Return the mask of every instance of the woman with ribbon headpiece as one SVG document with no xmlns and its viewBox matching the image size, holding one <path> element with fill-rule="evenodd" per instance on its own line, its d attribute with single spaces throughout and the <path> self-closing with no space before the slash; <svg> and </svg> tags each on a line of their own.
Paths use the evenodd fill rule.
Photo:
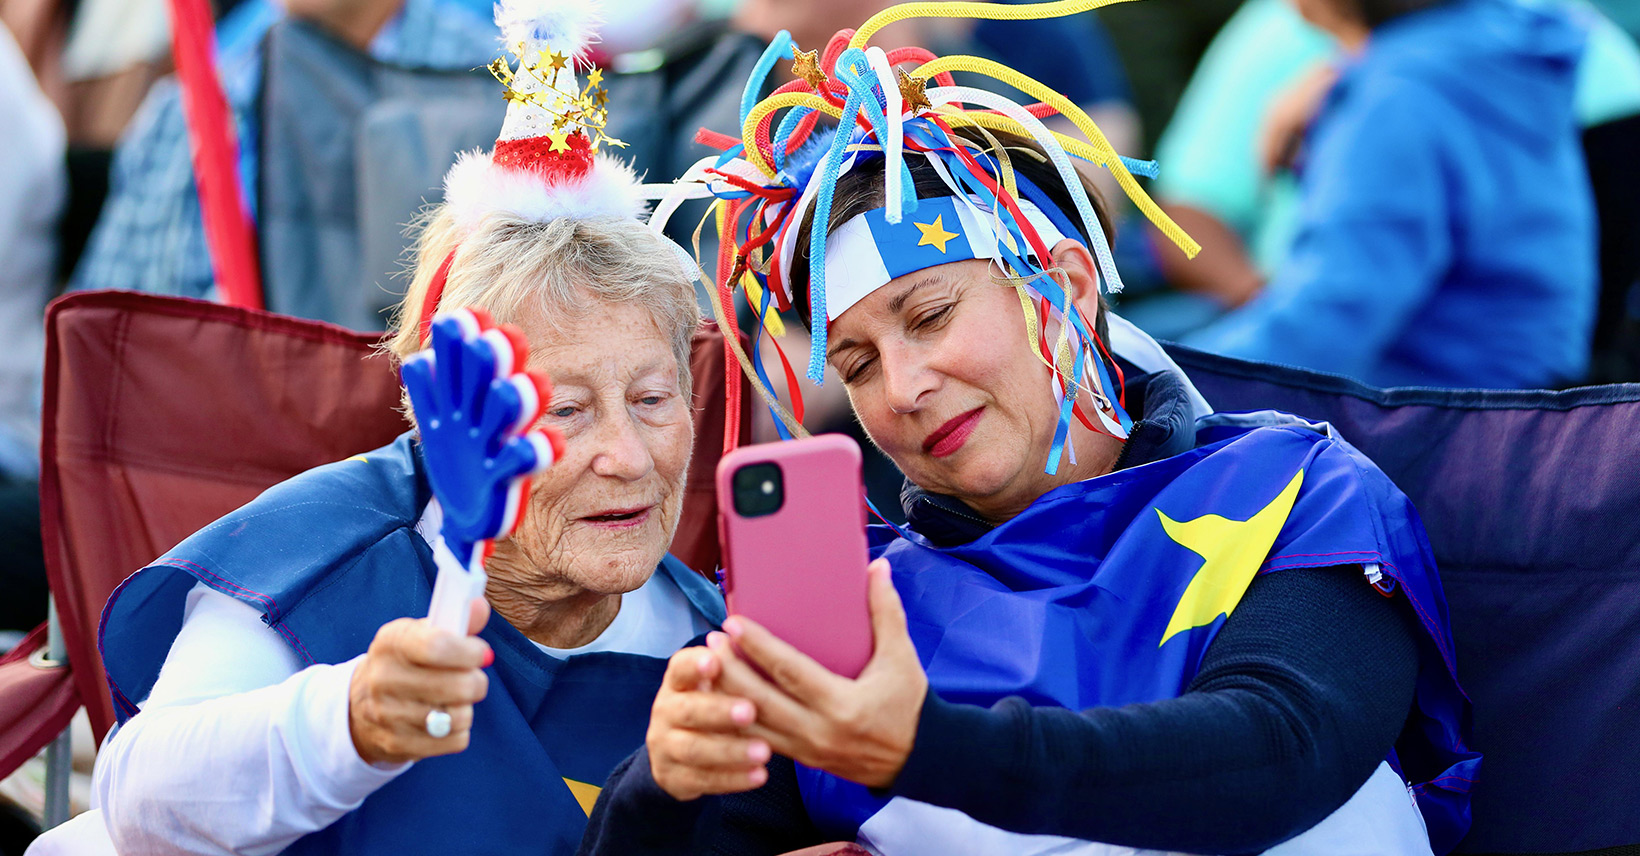
<svg viewBox="0 0 1640 856">
<path fill-rule="evenodd" d="M 1118 158 L 1089 121 L 1058 95 L 994 62 L 871 47 L 874 31 L 906 15 L 1048 16 L 1086 10 L 1099 0 L 1033 5 L 918 3 L 893 8 L 833 40 L 822 55 L 792 49 L 799 81 L 746 108 L 740 139 L 703 135 L 725 147 L 673 191 L 718 195 L 720 228 L 734 239 L 719 259 L 721 308 L 742 285 L 763 328 L 789 305 L 811 326 L 810 377 L 834 367 L 867 434 L 907 474 L 905 530 L 875 527 L 871 598 L 876 653 L 856 680 L 834 675 L 742 615 L 672 659 L 644 747 L 615 772 L 592 815 L 583 853 L 778 852 L 825 841 L 854 840 L 875 853 L 1447 853 L 1464 833 L 1478 755 L 1465 746 L 1469 708 L 1456 680 L 1441 588 L 1416 511 L 1385 476 L 1326 426 L 1279 413 L 1215 414 L 1157 344 L 1105 308 L 1102 295 L 1121 286 L 1111 259 L 1109 220 L 1074 161 L 1107 168 L 1142 211 L 1189 250 L 1195 249 L 1138 188 L 1132 176 L 1155 167 Z M 947 79 L 953 70 L 989 74 L 1040 100 L 1025 106 Z M 799 401 L 789 412 L 760 379 L 755 387 L 793 435 L 801 432 Z M 1040 119 L 1061 110 L 1087 138 L 1054 135 Z M 841 123 L 831 138 L 810 134 L 819 115 Z"/>
<path fill-rule="evenodd" d="M 606 115 L 596 70 L 577 80 L 590 12 L 584 2 L 512 0 L 497 7 L 498 22 L 517 63 L 492 66 L 507 88 L 510 110 L 493 152 L 463 155 L 446 179 L 446 197 L 422 227 L 416 273 L 388 348 L 400 362 L 420 427 L 384 448 L 299 475 L 195 535 L 121 585 L 105 611 L 102 644 L 121 725 L 99 757 L 94 785 L 109 832 L 120 853 L 561 853 L 573 851 L 600 783 L 643 739 L 649 710 L 669 655 L 722 619 L 722 599 L 708 581 L 666 554 L 680 515 L 693 436 L 688 355 L 700 312 L 676 250 L 642 224 L 639 188 L 627 164 L 598 152 Z M 445 553 L 488 570 L 482 600 L 456 600 L 458 630 L 427 616 L 446 578 Z M 455 503 L 446 488 L 487 468 L 508 479 L 534 470 L 533 480 L 506 488 L 506 511 Z M 496 364 L 521 366 L 526 356 L 554 385 L 488 379 Z M 490 519 L 504 533 L 488 553 L 455 522 Z M 551 432 L 553 441 L 497 440 L 508 425 Z M 521 329 L 522 338 L 481 318 Z"/>
</svg>

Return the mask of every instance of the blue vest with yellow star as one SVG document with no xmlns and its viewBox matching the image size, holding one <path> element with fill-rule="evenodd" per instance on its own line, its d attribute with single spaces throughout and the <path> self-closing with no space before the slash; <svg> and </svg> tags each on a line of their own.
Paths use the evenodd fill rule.
<svg viewBox="0 0 1640 856">
<path fill-rule="evenodd" d="M 1445 603 L 1423 528 L 1408 500 L 1370 461 L 1319 425 L 1256 426 L 1264 420 L 1229 413 L 1200 421 L 1197 447 L 1187 453 L 1052 490 L 1019 515 L 966 544 L 942 548 L 914 533 L 890 540 L 885 532 L 872 552 L 890 559 L 913 639 L 933 689 L 946 701 L 986 706 L 1015 695 L 1035 705 L 1081 709 L 1149 702 L 1179 696 L 1198 671 L 1203 655 L 1255 576 L 1289 569 L 1357 564 L 1380 570 L 1379 590 L 1409 600 L 1425 631 L 1415 705 L 1409 724 L 1389 760 L 1410 784 L 1434 842 L 1456 842 L 1469 825 L 1468 790 L 1480 757 L 1464 745 L 1469 706 L 1456 681 Z M 860 786 L 799 766 L 799 780 L 810 815 L 827 834 L 849 837 L 885 804 Z"/>
<path fill-rule="evenodd" d="M 256 607 L 305 663 L 340 663 L 365 652 L 378 627 L 398 617 L 426 615 L 435 571 L 431 550 L 413 528 L 431 496 L 418 451 L 407 434 L 388 447 L 296 476 L 193 536 L 121 585 L 105 607 L 101 644 L 110 687 L 121 722 L 138 712 L 182 623 L 185 594 L 200 581 Z M 469 748 L 460 754 L 422 759 L 335 823 L 296 841 L 285 854 L 574 853 L 599 789 L 617 763 L 641 745 L 667 660 L 634 654 L 594 653 L 559 660 L 544 653 L 507 622 L 494 616 L 481 635 L 495 650 L 488 696 L 476 706 Z M 724 606 L 716 588 L 669 555 L 655 572 L 670 577 L 709 624 L 721 624 Z"/>
</svg>

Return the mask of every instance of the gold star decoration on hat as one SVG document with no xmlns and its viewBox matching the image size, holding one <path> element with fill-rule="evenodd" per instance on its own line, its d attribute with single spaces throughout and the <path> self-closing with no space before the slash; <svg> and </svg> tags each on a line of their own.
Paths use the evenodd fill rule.
<svg viewBox="0 0 1640 856">
<path fill-rule="evenodd" d="M 794 76 L 804 80 L 816 91 L 824 91 L 827 83 L 827 77 L 819 64 L 819 51 L 811 50 L 804 52 L 797 52 L 791 71 Z"/>
<path fill-rule="evenodd" d="M 516 72 L 504 58 L 497 58 L 488 65 L 490 73 L 503 84 L 506 101 L 529 103 L 541 108 L 553 116 L 552 151 L 567 151 L 567 136 L 577 130 L 585 133 L 594 152 L 603 144 L 625 149 L 627 144 L 608 135 L 605 131 L 608 119 L 607 94 L 602 87 L 603 71 L 595 67 L 588 72 L 586 86 L 579 91 L 559 89 L 557 85 L 558 71 L 571 66 L 571 58 L 556 51 L 537 51 L 533 60 L 520 56 L 520 47 L 513 55 L 521 57 Z M 520 76 L 526 75 L 540 85 L 526 89 L 516 85 Z M 566 132 L 568 125 L 577 127 Z"/>
<path fill-rule="evenodd" d="M 898 77 L 898 86 L 904 107 L 915 115 L 921 111 L 931 109 L 933 106 L 926 94 L 927 79 L 911 75 L 901 69 L 896 69 Z"/>
</svg>

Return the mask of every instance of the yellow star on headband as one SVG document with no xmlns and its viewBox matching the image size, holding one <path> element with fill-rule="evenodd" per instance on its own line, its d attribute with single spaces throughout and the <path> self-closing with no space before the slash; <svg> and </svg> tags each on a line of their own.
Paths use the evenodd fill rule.
<svg viewBox="0 0 1640 856">
<path fill-rule="evenodd" d="M 926 95 L 926 89 L 927 79 L 910 75 L 902 69 L 896 69 L 898 76 L 898 85 L 905 109 L 915 115 L 923 110 L 932 109 L 933 105 Z"/>
<path fill-rule="evenodd" d="M 942 219 L 944 215 L 938 215 L 932 224 L 912 223 L 921 231 L 921 238 L 916 246 L 936 246 L 942 254 L 947 251 L 946 246 L 950 240 L 959 236 L 955 233 L 948 232 L 944 229 Z"/>
<path fill-rule="evenodd" d="M 1290 514 L 1305 474 L 1300 470 L 1277 496 L 1246 521 L 1236 521 L 1211 513 L 1188 521 L 1174 521 L 1157 508 L 1163 528 L 1170 539 L 1202 557 L 1203 563 L 1186 588 L 1162 636 L 1161 645 L 1180 632 L 1210 624 L 1218 617 L 1232 612 L 1268 555 Z"/>
<path fill-rule="evenodd" d="M 588 74 L 587 79 L 589 86 L 597 86 L 601 84 L 603 77 L 603 73 L 601 69 L 597 68 L 593 68 Z"/>
<path fill-rule="evenodd" d="M 791 71 L 795 77 L 805 80 L 813 88 L 818 91 L 824 91 L 827 80 L 826 76 L 820 65 L 819 52 L 814 50 L 803 52 L 797 52 Z"/>
<path fill-rule="evenodd" d="M 549 149 L 552 152 L 568 152 L 570 148 L 567 143 L 567 139 L 569 132 L 559 130 L 548 133 L 548 136 L 551 142 Z"/>
</svg>

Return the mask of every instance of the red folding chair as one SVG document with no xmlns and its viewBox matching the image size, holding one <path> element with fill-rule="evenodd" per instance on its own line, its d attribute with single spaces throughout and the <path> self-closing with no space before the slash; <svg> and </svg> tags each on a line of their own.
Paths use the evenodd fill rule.
<svg viewBox="0 0 1640 856">
<path fill-rule="evenodd" d="M 65 639 L 70 668 L 28 662 L 43 642 L 43 627 L 0 664 L 0 776 L 7 774 L 61 731 L 77 708 L 84 703 L 99 743 L 115 718 L 96 643 L 102 606 L 118 582 L 200 528 L 298 472 L 384 445 L 407 428 L 399 408 L 399 386 L 389 360 L 377 350 L 377 337 L 322 323 L 199 301 L 122 292 L 87 292 L 62 297 L 49 308 L 41 484 L 43 528 L 49 579 Z M 693 356 L 697 438 L 674 554 L 692 567 L 710 572 L 719 559 L 713 474 L 723 444 L 723 339 L 709 323 L 696 332 Z"/>
</svg>

